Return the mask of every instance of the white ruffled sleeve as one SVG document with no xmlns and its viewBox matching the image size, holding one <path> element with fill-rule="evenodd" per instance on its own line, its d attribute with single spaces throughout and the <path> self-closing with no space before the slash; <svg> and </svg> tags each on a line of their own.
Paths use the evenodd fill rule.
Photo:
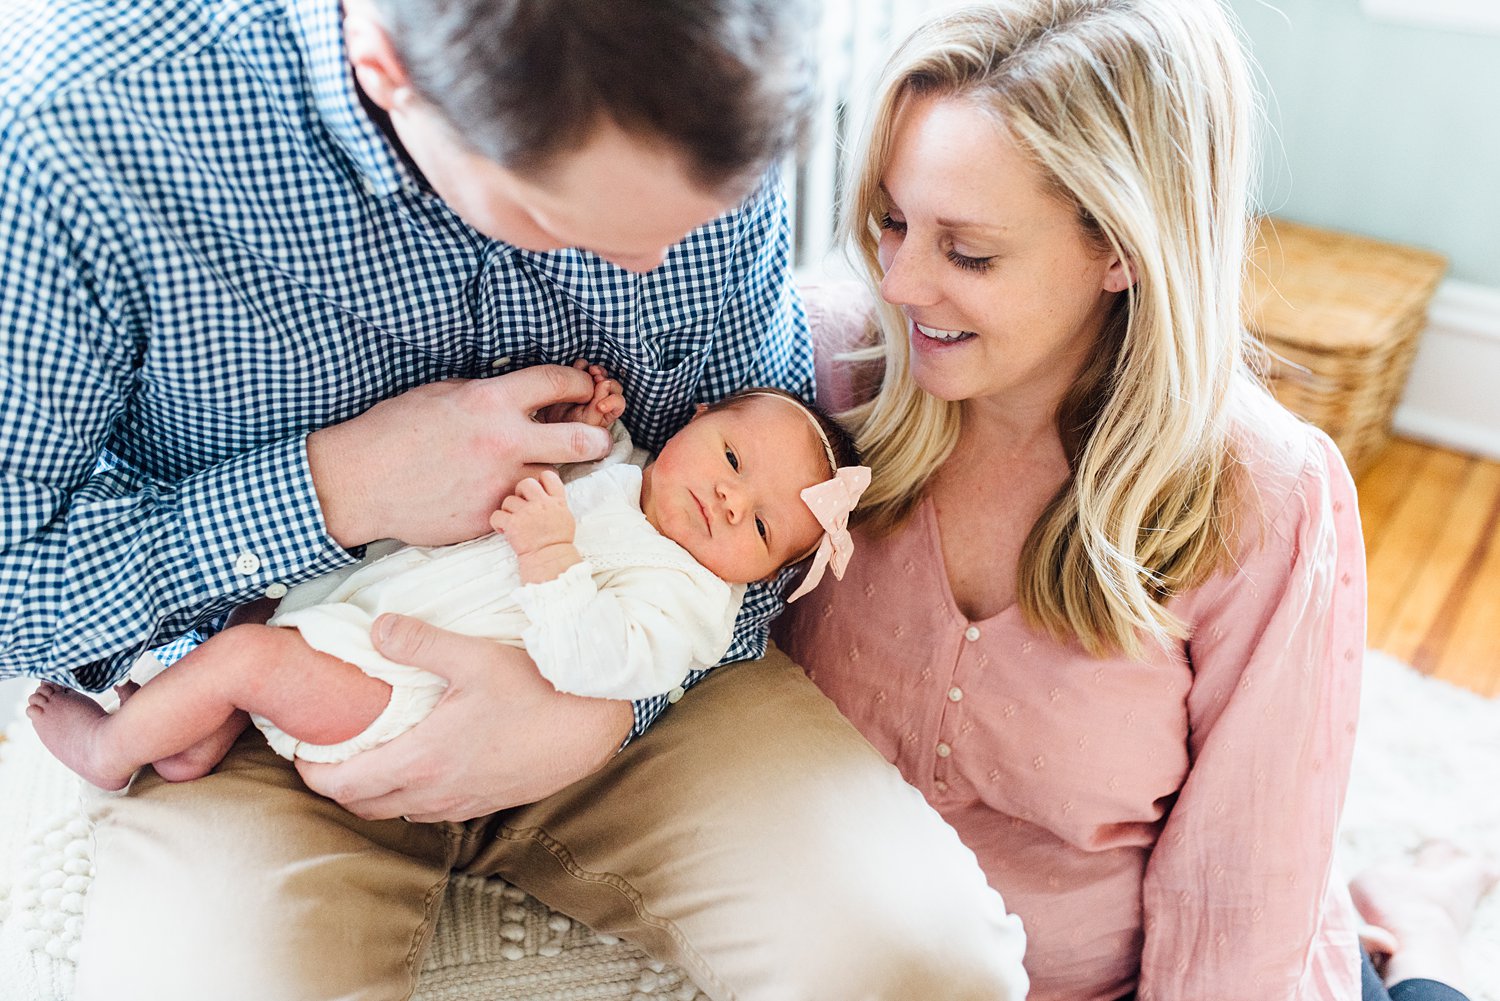
<svg viewBox="0 0 1500 1001">
<path fill-rule="evenodd" d="M 742 588 L 734 588 L 708 573 L 651 565 L 598 571 L 586 558 L 553 580 L 520 586 L 513 596 L 530 621 L 521 638 L 543 676 L 560 692 L 592 697 L 633 700 L 665 694 L 681 683 L 690 671 L 715 665 L 729 647 Z"/>
</svg>

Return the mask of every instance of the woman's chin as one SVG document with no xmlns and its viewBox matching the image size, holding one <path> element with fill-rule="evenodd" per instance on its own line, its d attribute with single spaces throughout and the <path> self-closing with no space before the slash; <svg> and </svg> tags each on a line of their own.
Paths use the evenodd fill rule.
<svg viewBox="0 0 1500 1001">
<path fill-rule="evenodd" d="M 972 387 L 962 373 L 943 370 L 947 366 L 936 366 L 913 359 L 910 364 L 910 374 L 917 387 L 925 394 L 947 402 L 958 402 L 968 398 L 972 393 Z"/>
</svg>

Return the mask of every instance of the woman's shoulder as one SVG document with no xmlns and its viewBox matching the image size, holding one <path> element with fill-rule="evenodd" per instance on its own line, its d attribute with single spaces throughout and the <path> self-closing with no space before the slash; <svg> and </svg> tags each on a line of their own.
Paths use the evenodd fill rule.
<svg viewBox="0 0 1500 1001">
<path fill-rule="evenodd" d="M 1247 377 L 1237 383 L 1227 413 L 1231 453 L 1239 479 L 1242 502 L 1249 502 L 1250 510 L 1262 524 L 1278 521 L 1296 497 L 1325 493 L 1331 485 L 1347 480 L 1349 475 L 1339 452 L 1327 434 L 1278 402 L 1265 388 Z"/>
<path fill-rule="evenodd" d="M 1276 582 L 1290 579 L 1296 565 L 1310 553 L 1359 546 L 1358 509 L 1353 481 L 1338 449 L 1326 433 L 1285 408 L 1268 391 L 1247 377 L 1236 385 L 1227 413 L 1233 462 L 1232 506 L 1228 560 L 1211 578 L 1186 591 L 1174 610 L 1191 623 L 1214 609 L 1236 608 L 1236 614 L 1246 613 L 1246 604 L 1277 594 L 1280 589 Z"/>
<path fill-rule="evenodd" d="M 814 348 L 816 386 L 819 403 L 834 413 L 844 411 L 868 398 L 878 387 L 879 362 L 855 361 L 843 356 L 876 343 L 874 298 L 866 283 L 852 280 L 805 283 L 801 289 Z"/>
</svg>

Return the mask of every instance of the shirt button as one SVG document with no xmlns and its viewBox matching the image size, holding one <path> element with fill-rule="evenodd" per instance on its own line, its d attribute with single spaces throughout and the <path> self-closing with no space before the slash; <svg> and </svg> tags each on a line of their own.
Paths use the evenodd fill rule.
<svg viewBox="0 0 1500 1001">
<path fill-rule="evenodd" d="M 964 633 L 964 637 L 969 641 L 975 641 L 979 639 L 980 635 L 980 629 L 976 626 L 969 626 Z"/>
<path fill-rule="evenodd" d="M 956 686 L 951 688 L 950 688 L 947 694 L 949 700 L 956 703 L 961 701 L 963 697 L 962 689 Z"/>
<path fill-rule="evenodd" d="M 950 756 L 952 752 L 951 748 L 948 744 L 939 742 L 936 746 L 936 752 L 939 757 L 946 758 Z"/>
<path fill-rule="evenodd" d="M 934 787 L 936 791 L 941 793 L 947 791 L 948 787 L 947 782 L 940 780 L 934 781 Z"/>
<path fill-rule="evenodd" d="M 279 599 L 287 595 L 288 589 L 285 584 L 279 582 L 275 582 L 266 587 L 263 593 L 266 598 L 275 599 Z"/>
<path fill-rule="evenodd" d="M 499 369 L 503 368 L 511 363 L 512 359 L 510 356 L 506 356 L 493 360 L 491 363 L 491 369 Z"/>
<path fill-rule="evenodd" d="M 681 686 L 672 688 L 668 693 L 666 697 L 668 703 L 675 704 L 684 696 L 685 692 Z"/>
<path fill-rule="evenodd" d="M 373 195 L 377 195 L 377 183 L 371 178 L 366 176 L 361 178 L 362 184 L 367 194 Z"/>
<path fill-rule="evenodd" d="M 255 574 L 260 568 L 261 562 L 258 556 L 249 552 L 243 552 L 235 559 L 234 568 L 239 575 L 247 576 Z"/>
</svg>

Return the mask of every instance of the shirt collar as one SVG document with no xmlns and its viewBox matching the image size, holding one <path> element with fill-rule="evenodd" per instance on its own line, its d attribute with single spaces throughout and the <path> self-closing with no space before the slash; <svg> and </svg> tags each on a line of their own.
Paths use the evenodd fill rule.
<svg viewBox="0 0 1500 1001">
<path fill-rule="evenodd" d="M 401 187 L 406 176 L 398 154 L 363 107 L 344 45 L 340 0 L 285 0 L 285 8 L 291 28 L 303 52 L 314 104 L 328 132 L 349 158 L 372 193 L 381 196 L 392 194 Z"/>
</svg>

